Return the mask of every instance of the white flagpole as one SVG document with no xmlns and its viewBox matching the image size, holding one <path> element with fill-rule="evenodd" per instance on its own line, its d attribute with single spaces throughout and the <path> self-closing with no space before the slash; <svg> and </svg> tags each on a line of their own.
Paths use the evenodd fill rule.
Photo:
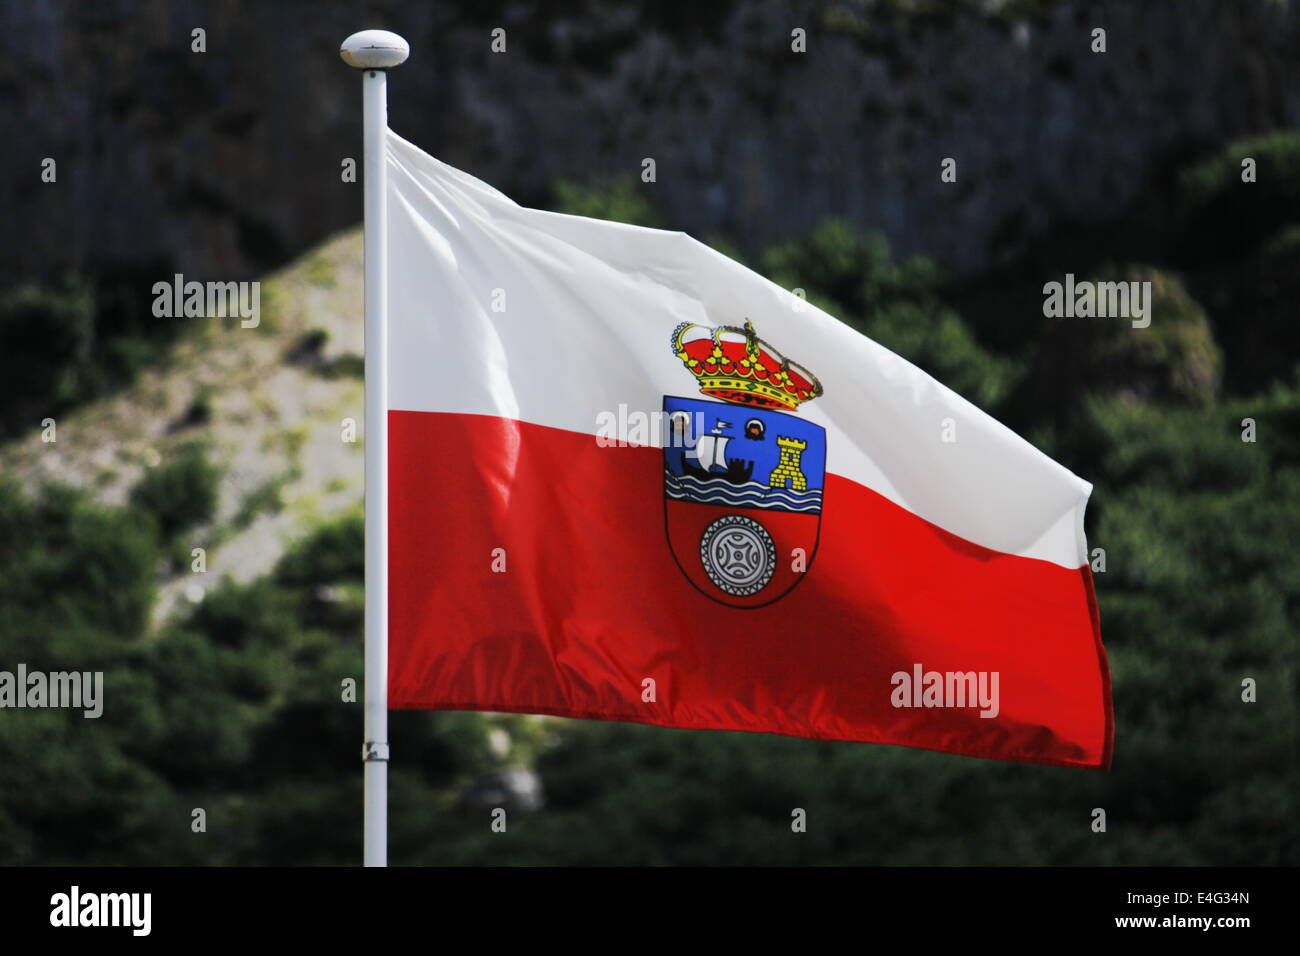
<svg viewBox="0 0 1300 956">
<path fill-rule="evenodd" d="M 406 41 L 395 34 L 374 29 L 353 34 L 344 41 L 339 53 L 347 64 L 362 70 L 364 146 L 364 309 L 365 399 L 364 424 L 365 456 L 365 533 L 364 742 L 362 754 L 364 763 L 363 860 L 365 866 L 387 866 L 388 664 L 388 556 L 386 200 L 386 70 L 405 61 L 410 51 Z"/>
</svg>

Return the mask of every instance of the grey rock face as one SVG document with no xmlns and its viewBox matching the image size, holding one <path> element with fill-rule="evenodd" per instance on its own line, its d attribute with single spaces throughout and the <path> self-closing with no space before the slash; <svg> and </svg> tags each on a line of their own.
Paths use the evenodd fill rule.
<svg viewBox="0 0 1300 956">
<path fill-rule="evenodd" d="M 388 5 L 378 22 L 360 23 L 351 4 L 157 0 L 151 3 L 9 3 L 0 9 L 0 118 L 7 146 L 0 154 L 0 278 L 86 266 L 176 269 L 201 278 L 242 278 L 261 272 L 361 217 L 361 186 L 340 182 L 340 161 L 360 155 L 360 82 L 336 55 L 341 38 L 363 26 L 401 31 L 414 51 L 390 82 L 390 122 L 395 131 L 529 204 L 544 202 L 554 179 L 639 173 L 642 158 L 655 158 L 658 182 L 647 185 L 671 225 L 702 237 L 723 229 L 753 245 L 804 230 L 831 213 L 884 232 L 901 252 L 930 252 L 960 275 L 1016 252 L 1053 225 L 1119 215 L 1171 162 L 1229 138 L 1297 123 L 1297 16 L 1289 3 L 1156 0 L 1152 2 L 952 5 L 901 4 L 896 2 L 646 4 L 592 0 L 584 4 L 519 3 L 495 12 L 476 2 Z M 57 184 L 39 181 L 44 157 L 58 161 Z M 807 30 L 807 54 L 791 53 L 791 29 Z M 957 183 L 939 181 L 944 157 L 957 159 Z M 1107 53 L 1091 52 L 1091 30 L 1107 30 Z M 494 27 L 506 29 L 507 52 L 489 51 Z M 206 53 L 190 51 L 194 28 L 206 30 Z"/>
</svg>

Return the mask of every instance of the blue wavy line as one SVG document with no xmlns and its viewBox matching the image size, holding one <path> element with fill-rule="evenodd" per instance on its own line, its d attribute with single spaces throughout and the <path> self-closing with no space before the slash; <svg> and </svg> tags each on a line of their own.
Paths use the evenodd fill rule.
<svg viewBox="0 0 1300 956">
<path fill-rule="evenodd" d="M 699 479 L 693 476 L 678 476 L 668 471 L 666 489 L 671 497 L 713 501 L 719 500 L 732 504 L 777 502 L 788 505 L 795 510 L 806 510 L 808 506 L 820 504 L 822 494 L 821 489 L 814 489 L 804 492 L 795 492 L 781 488 L 772 488 L 753 481 L 741 485 L 727 484 L 724 480 L 712 481 Z"/>
</svg>

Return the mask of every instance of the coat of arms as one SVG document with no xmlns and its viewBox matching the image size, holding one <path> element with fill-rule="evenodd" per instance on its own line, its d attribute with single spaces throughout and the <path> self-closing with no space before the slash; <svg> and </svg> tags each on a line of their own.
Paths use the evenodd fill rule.
<svg viewBox="0 0 1300 956">
<path fill-rule="evenodd" d="M 749 321 L 742 326 L 706 327 L 689 323 L 680 324 L 671 335 L 673 352 L 697 379 L 701 393 L 721 401 L 666 396 L 663 402 L 669 429 L 664 441 L 665 519 L 669 545 L 683 574 L 704 594 L 735 607 L 756 607 L 771 603 L 788 593 L 809 569 L 816 551 L 823 501 L 826 454 L 825 429 L 788 413 L 824 392 L 816 377 L 760 339 Z"/>
</svg>

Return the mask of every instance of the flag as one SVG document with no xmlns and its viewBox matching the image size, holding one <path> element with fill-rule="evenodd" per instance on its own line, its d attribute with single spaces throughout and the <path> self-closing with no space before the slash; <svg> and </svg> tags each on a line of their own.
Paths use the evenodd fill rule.
<svg viewBox="0 0 1300 956">
<path fill-rule="evenodd" d="M 1112 738 L 1111 693 L 1082 525 L 1091 486 L 916 367 L 817 308 L 687 235 L 526 208 L 388 133 L 389 694 L 391 707 L 515 712 L 897 744 L 988 758 L 1080 767 L 1109 766 Z"/>
</svg>

